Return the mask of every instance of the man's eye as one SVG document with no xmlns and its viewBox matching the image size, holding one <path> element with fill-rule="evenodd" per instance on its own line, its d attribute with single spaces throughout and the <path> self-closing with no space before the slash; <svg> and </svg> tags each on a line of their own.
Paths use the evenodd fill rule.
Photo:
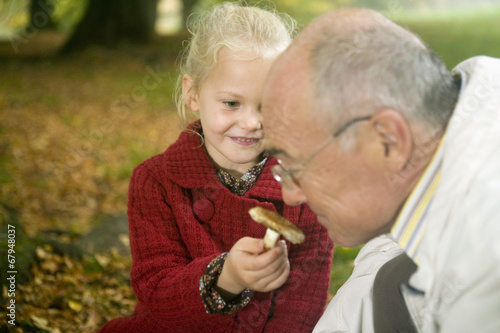
<svg viewBox="0 0 500 333">
<path fill-rule="evenodd" d="M 235 101 L 224 101 L 223 103 L 227 106 L 231 108 L 235 108 L 239 106 L 239 103 Z"/>
</svg>

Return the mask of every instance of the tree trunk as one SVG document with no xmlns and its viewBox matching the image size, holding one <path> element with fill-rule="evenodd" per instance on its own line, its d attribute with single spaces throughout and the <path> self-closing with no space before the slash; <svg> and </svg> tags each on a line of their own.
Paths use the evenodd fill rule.
<svg viewBox="0 0 500 333">
<path fill-rule="evenodd" d="M 40 30 L 49 29 L 55 29 L 56 25 L 52 19 L 54 11 L 54 4 L 52 0 L 31 0 L 29 9 L 30 15 L 29 28 L 33 30 L 34 29 Z"/>
<path fill-rule="evenodd" d="M 110 47 L 114 46 L 119 42 L 124 40 L 139 43 L 147 43 L 154 34 L 154 28 L 156 17 L 157 0 L 89 0 L 88 7 L 82 19 L 75 29 L 68 41 L 61 50 L 61 53 L 68 53 L 80 50 L 92 44 L 104 45 Z"/>
</svg>

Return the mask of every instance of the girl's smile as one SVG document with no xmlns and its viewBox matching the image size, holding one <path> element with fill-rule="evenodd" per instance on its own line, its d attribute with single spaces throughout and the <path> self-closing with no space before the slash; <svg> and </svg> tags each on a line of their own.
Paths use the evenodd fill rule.
<svg viewBox="0 0 500 333">
<path fill-rule="evenodd" d="M 214 163 L 219 167 L 238 177 L 242 176 L 245 172 L 259 162 L 260 155 L 263 151 L 262 130 L 259 112 L 264 83 L 272 61 L 258 58 L 251 54 L 236 53 L 226 48 L 222 48 L 219 53 L 218 63 L 207 78 L 202 84 L 198 92 L 186 98 L 186 103 L 192 111 L 199 112 L 207 151 Z M 187 74 L 184 78 L 184 90 L 188 91 L 192 84 L 192 80 Z"/>
<path fill-rule="evenodd" d="M 259 138 L 241 137 L 229 137 L 237 144 L 239 144 L 243 146 L 249 146 L 257 144 L 260 140 Z"/>
</svg>

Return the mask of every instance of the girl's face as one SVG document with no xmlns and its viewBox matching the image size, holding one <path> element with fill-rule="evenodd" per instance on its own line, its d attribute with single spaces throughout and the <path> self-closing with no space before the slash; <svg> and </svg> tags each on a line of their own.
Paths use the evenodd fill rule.
<svg viewBox="0 0 500 333">
<path fill-rule="evenodd" d="M 260 117 L 260 106 L 264 83 L 272 61 L 260 59 L 252 60 L 238 60 L 229 49 L 222 49 L 219 53 L 218 63 L 202 85 L 198 93 L 186 98 L 186 103 L 191 110 L 199 113 L 204 135 L 206 149 L 214 163 L 219 167 L 229 172 L 234 176 L 240 177 L 250 168 L 259 162 L 258 158 L 264 148 L 262 141 L 263 135 Z M 183 85 L 184 92 L 191 88 L 191 78 L 185 75 Z"/>
</svg>

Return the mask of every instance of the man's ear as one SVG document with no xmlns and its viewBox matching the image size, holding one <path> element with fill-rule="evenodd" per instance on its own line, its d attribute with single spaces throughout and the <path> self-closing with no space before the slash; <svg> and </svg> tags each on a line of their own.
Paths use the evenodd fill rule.
<svg viewBox="0 0 500 333">
<path fill-rule="evenodd" d="M 384 161 L 389 171 L 397 173 L 404 169 L 411 155 L 413 142 L 410 128 L 405 118 L 398 112 L 391 109 L 384 109 L 372 117 L 371 123 L 378 139 L 376 140 L 380 145 L 380 150 L 383 155 Z"/>
<path fill-rule="evenodd" d="M 193 80 L 191 76 L 187 74 L 186 73 L 183 77 L 182 82 L 182 95 L 184 102 L 189 108 L 191 111 L 196 112 L 199 110 L 199 107 L 197 99 L 198 97 L 194 90 L 193 85 Z"/>
</svg>

